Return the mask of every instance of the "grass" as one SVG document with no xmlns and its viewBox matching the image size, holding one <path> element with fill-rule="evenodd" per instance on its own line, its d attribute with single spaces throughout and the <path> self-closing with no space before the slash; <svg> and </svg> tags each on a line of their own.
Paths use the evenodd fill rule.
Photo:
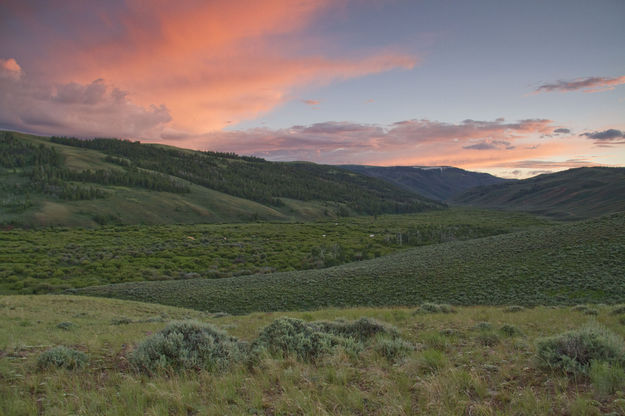
<svg viewBox="0 0 625 416">
<path fill-rule="evenodd" d="M 551 223 L 526 214 L 510 215 L 499 212 L 454 209 L 417 214 L 345 218 L 340 220 L 311 223 L 267 223 L 137 226 L 106 226 L 93 229 L 59 228 L 1 231 L 0 236 L 0 293 L 42 293 L 63 289 L 132 281 L 223 277 L 327 267 L 353 261 L 379 257 L 405 248 L 453 240 L 474 238 L 503 233 Z M 65 205 L 46 203 L 50 210 L 45 216 L 64 215 Z"/>
<path fill-rule="evenodd" d="M 154 302 L 214 312 L 243 313 L 262 311 L 315 309 L 326 307 L 416 305 L 426 302 L 460 305 L 490 304 L 499 305 L 549 305 L 587 303 L 621 303 L 625 301 L 625 282 L 622 277 L 625 266 L 625 214 L 616 214 L 592 220 L 465 241 L 457 241 L 415 248 L 379 258 L 325 269 L 209 280 L 203 279 L 119 284 L 80 289 L 81 294 Z"/>
<path fill-rule="evenodd" d="M 217 316 L 192 310 L 127 301 L 69 296 L 44 295 L 40 296 L 0 296 L 0 414 L 21 415 L 39 414 L 44 415 L 71 414 L 89 415 L 252 414 L 265 415 L 288 414 L 360 414 L 383 415 L 428 414 L 582 414 L 623 413 L 625 409 L 619 371 L 597 364 L 589 377 L 572 377 L 542 368 L 536 357 L 535 341 L 539 338 L 553 336 L 582 327 L 589 321 L 598 322 L 623 338 L 625 330 L 608 306 L 597 306 L 598 315 L 590 317 L 567 308 L 534 307 L 509 314 L 502 313 L 503 307 L 459 307 L 456 314 L 412 314 L 414 308 L 376 308 L 330 309 L 296 312 L 261 312 L 243 316 Z M 134 370 L 128 361 L 139 344 L 166 327 L 169 320 L 192 319 L 211 325 L 242 341 L 253 342 L 263 329 L 279 318 L 287 316 L 304 321 L 333 321 L 339 317 L 349 321 L 369 317 L 396 327 L 404 344 L 372 341 L 357 353 L 351 354 L 340 348 L 312 363 L 295 358 L 264 355 L 251 366 L 242 362 L 220 372 L 190 370 L 150 375 Z M 90 356 L 84 367 L 71 369 L 39 368 L 36 362 L 41 354 L 58 345 L 63 345 Z M 484 345 L 480 340 L 480 332 L 471 329 L 481 322 L 488 322 L 495 328 L 510 325 L 520 329 L 524 335 L 501 338 L 496 345 Z M 70 321 L 77 325 L 71 332 L 55 328 L 58 323 Z M 122 325 L 112 325 L 112 319 L 129 316 L 133 322 Z M 454 329 L 453 335 L 439 335 L 449 329 Z M 164 320 L 151 321 L 154 316 Z"/>
</svg>

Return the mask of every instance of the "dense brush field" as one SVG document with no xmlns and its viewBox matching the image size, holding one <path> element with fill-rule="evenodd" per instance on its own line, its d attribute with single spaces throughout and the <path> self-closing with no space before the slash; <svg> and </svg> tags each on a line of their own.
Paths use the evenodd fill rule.
<svg viewBox="0 0 625 416">
<path fill-rule="evenodd" d="M 507 214 L 502 212 L 455 209 L 417 214 L 370 217 L 341 218 L 331 222 L 303 223 L 259 223 L 212 225 L 111 226 L 92 229 L 58 228 L 0 231 L 0 293 L 43 293 L 87 286 L 134 281 L 197 278 L 214 278 L 328 267 L 354 261 L 376 258 L 405 248 L 456 240 L 462 240 L 498 234 L 551 223 L 526 214 Z"/>
<path fill-rule="evenodd" d="M 459 305 L 491 304 L 553 305 L 583 303 L 610 303 L 625 302 L 625 214 L 621 213 L 583 222 L 566 224 L 464 241 L 456 241 L 414 248 L 379 258 L 323 269 L 228 278 L 129 283 L 81 289 L 78 293 L 159 303 L 215 312 L 244 313 L 262 311 L 316 309 L 323 307 L 414 305 L 426 301 L 449 303 Z"/>
<path fill-rule="evenodd" d="M 467 307 L 453 308 L 424 305 L 420 308 L 390 308 L 328 309 L 311 312 L 257 313 L 245 316 L 225 316 L 152 304 L 104 299 L 46 295 L 42 296 L 7 296 L 0 298 L 0 413 L 8 415 L 140 415 L 163 415 L 246 414 L 267 415 L 306 414 L 409 415 L 414 414 L 465 415 L 575 415 L 624 414 L 625 410 L 624 374 L 617 361 L 624 359 L 625 308 L 607 306 L 581 307 Z M 361 318 L 375 319 L 389 330 L 372 337 L 361 331 L 354 334 L 352 342 L 321 350 L 308 345 L 310 351 L 322 351 L 315 358 L 267 350 L 251 361 L 238 361 L 219 369 L 190 368 L 151 373 L 140 370 L 136 351 L 150 344 L 171 319 L 193 319 L 228 337 L 228 342 L 252 343 L 259 339 L 288 340 L 288 335 L 268 332 L 284 315 L 298 319 L 302 327 L 315 325 L 315 321 L 352 323 Z M 607 350 L 617 355 L 603 357 L 603 361 L 585 362 L 578 372 L 569 372 L 545 359 L 554 338 L 543 338 L 582 328 L 595 328 L 597 346 L 608 339 Z M 592 356 L 598 352 L 582 342 L 587 338 L 572 338 Z M 73 351 L 74 361 L 63 361 L 57 351 Z"/>
</svg>

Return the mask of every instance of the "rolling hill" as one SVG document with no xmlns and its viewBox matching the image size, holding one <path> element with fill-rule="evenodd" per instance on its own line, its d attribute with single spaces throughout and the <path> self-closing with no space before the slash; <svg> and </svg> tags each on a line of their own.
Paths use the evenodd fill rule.
<svg viewBox="0 0 625 416">
<path fill-rule="evenodd" d="M 609 213 L 625 211 L 625 168 L 587 167 L 568 170 L 551 174 L 544 174 L 528 179 L 476 188 L 454 198 L 451 202 L 475 207 L 520 210 L 555 217 L 559 219 L 576 219 L 592 217 Z"/>
<path fill-rule="evenodd" d="M 445 166 L 437 167 L 399 166 L 386 167 L 359 165 L 341 165 L 345 169 L 392 183 L 402 188 L 435 200 L 446 201 L 456 195 L 475 187 L 510 182 L 511 180 L 501 178 L 485 173 L 467 171 L 459 168 Z"/>
<path fill-rule="evenodd" d="M 411 305 L 428 301 L 465 305 L 488 304 L 514 304 L 537 305 L 572 304 L 588 302 L 614 303 L 625 302 L 625 238 L 625 212 L 583 222 L 571 223 L 464 241 L 457 241 L 415 248 L 375 259 L 324 269 L 209 280 L 205 279 L 132 283 L 93 287 L 77 290 L 79 294 L 145 301 L 215 312 L 244 313 L 255 311 L 300 310 L 327 307 Z"/>
<path fill-rule="evenodd" d="M 114 139 L 83 140 L 72 138 L 42 137 L 13 132 L 0 132 L 0 224 L 27 226 L 52 225 L 75 226 L 91 226 L 99 224 L 151 224 L 252 221 L 257 219 L 270 220 L 307 220 L 360 214 L 403 213 L 445 208 L 442 204 L 432 201 L 383 181 L 333 167 L 308 163 L 278 163 L 226 153 L 202 152 Z"/>
</svg>

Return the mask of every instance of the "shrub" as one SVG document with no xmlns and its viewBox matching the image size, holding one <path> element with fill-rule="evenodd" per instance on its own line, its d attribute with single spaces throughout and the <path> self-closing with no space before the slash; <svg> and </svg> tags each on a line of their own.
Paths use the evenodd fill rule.
<svg viewBox="0 0 625 416">
<path fill-rule="evenodd" d="M 82 368 L 88 363 L 88 357 L 85 353 L 63 346 L 58 346 L 44 352 L 38 357 L 37 366 L 41 369 L 53 367 L 69 369 Z"/>
<path fill-rule="evenodd" d="M 591 364 L 589 373 L 593 387 L 600 396 L 605 396 L 610 395 L 625 388 L 625 372 L 621 366 L 613 366 L 606 362 L 598 361 L 593 361 Z"/>
<path fill-rule="evenodd" d="M 615 315 L 624 314 L 625 314 L 625 305 L 617 305 L 612 309 L 611 314 Z"/>
<path fill-rule="evenodd" d="M 254 349 L 263 348 L 272 354 L 287 355 L 294 354 L 299 358 L 305 361 L 314 361 L 319 357 L 332 351 L 333 347 L 339 344 L 339 338 L 335 335 L 322 331 L 316 324 L 293 318 L 286 317 L 277 319 L 262 330 L 254 345 Z"/>
<path fill-rule="evenodd" d="M 591 324 L 577 330 L 569 331 L 559 335 L 538 339 L 536 345 L 539 359 L 545 364 L 552 368 L 560 369 L 573 374 L 586 374 L 593 360 L 605 361 L 611 365 L 618 366 L 625 364 L 625 343 L 621 337 L 611 332 L 606 328 L 597 324 Z"/>
<path fill-rule="evenodd" d="M 56 327 L 63 330 L 70 330 L 74 325 L 73 323 L 68 321 L 63 321 L 65 322 L 60 322 Z"/>
<path fill-rule="evenodd" d="M 475 330 L 484 331 L 491 330 L 493 325 L 488 322 L 484 321 L 483 322 L 479 322 L 475 325 L 474 325 L 472 329 Z"/>
<path fill-rule="evenodd" d="M 211 325 L 191 320 L 171 323 L 161 331 L 140 343 L 130 357 L 130 361 L 138 370 L 153 373 L 171 369 L 179 371 L 188 369 L 213 371 L 225 369 L 235 362 L 245 358 L 247 348 L 244 344 Z"/>
<path fill-rule="evenodd" d="M 484 346 L 492 346 L 497 345 L 500 341 L 499 337 L 496 332 L 490 331 L 482 331 L 477 335 L 477 339 L 480 344 Z"/>
<path fill-rule="evenodd" d="M 512 337 L 519 336 L 523 335 L 522 331 L 517 327 L 513 325 L 508 324 L 504 324 L 500 329 L 500 332 L 504 335 L 508 337 Z"/>
<path fill-rule="evenodd" d="M 322 321 L 310 323 L 320 329 L 320 330 L 342 337 L 354 338 L 360 341 L 365 341 L 375 336 L 382 335 L 387 335 L 394 338 L 399 336 L 399 332 L 392 326 L 376 320 L 374 319 L 364 317 L 352 322 L 339 321 L 331 322 Z"/>
<path fill-rule="evenodd" d="M 426 303 L 421 304 L 419 308 L 414 312 L 417 313 L 451 313 L 455 312 L 452 306 L 448 304 L 438 304 L 426 302 Z"/>
<path fill-rule="evenodd" d="M 414 346 L 411 344 L 399 338 L 395 338 L 391 339 L 387 338 L 379 338 L 375 346 L 375 350 L 381 355 L 388 359 L 389 361 L 393 361 L 402 358 L 406 356 L 408 352 L 414 350 Z"/>
<path fill-rule="evenodd" d="M 124 325 L 129 324 L 133 322 L 130 318 L 125 317 L 122 317 L 118 318 L 114 318 L 111 320 L 111 324 L 114 325 Z"/>
<path fill-rule="evenodd" d="M 591 315 L 595 316 L 598 315 L 599 311 L 597 309 L 593 309 L 589 308 L 585 310 L 582 312 L 586 315 Z"/>
<path fill-rule="evenodd" d="M 519 312 L 525 310 L 525 307 L 518 305 L 512 305 L 508 306 L 502 311 L 510 313 Z"/>
<path fill-rule="evenodd" d="M 321 356 L 330 352 L 338 345 L 342 345 L 347 352 L 357 354 L 362 348 L 362 343 L 376 336 L 381 337 L 386 336 L 396 340 L 399 336 L 397 329 L 384 323 L 368 318 L 362 318 L 353 322 L 339 321 L 330 322 L 326 321 L 307 322 L 299 319 L 285 317 L 278 319 L 263 329 L 254 344 L 254 349 L 265 349 L 272 354 L 286 355 L 293 354 L 305 361 L 314 361 Z"/>
</svg>

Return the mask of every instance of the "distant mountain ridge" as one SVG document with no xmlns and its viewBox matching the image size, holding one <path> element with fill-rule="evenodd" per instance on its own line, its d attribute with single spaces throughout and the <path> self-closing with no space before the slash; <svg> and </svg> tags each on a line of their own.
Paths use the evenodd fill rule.
<svg viewBox="0 0 625 416">
<path fill-rule="evenodd" d="M 582 167 L 550 174 L 545 174 L 522 180 L 475 188 L 455 197 L 451 202 L 458 204 L 486 208 L 512 209 L 536 213 L 564 219 L 577 219 L 597 216 L 615 212 L 625 211 L 625 168 L 607 167 Z"/>
<path fill-rule="evenodd" d="M 454 196 L 464 192 L 474 187 L 508 182 L 513 180 L 500 178 L 486 173 L 468 171 L 458 168 L 447 166 L 399 166 L 385 167 L 361 165 L 341 165 L 342 168 L 392 183 L 402 188 L 435 200 L 444 201 L 450 200 Z"/>
</svg>

